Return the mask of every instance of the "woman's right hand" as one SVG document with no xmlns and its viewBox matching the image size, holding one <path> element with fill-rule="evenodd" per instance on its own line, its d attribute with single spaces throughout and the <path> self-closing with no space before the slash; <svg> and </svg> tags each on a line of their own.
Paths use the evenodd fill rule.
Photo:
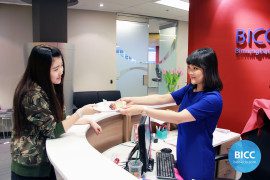
<svg viewBox="0 0 270 180">
<path fill-rule="evenodd" d="M 142 105 L 130 105 L 132 106 L 127 106 L 121 109 L 120 108 L 118 112 L 122 113 L 121 114 L 130 116 L 137 115 L 142 113 L 144 109 L 144 106 Z"/>
<path fill-rule="evenodd" d="M 135 104 L 134 99 L 133 97 L 124 97 L 118 100 L 123 101 L 125 101 L 129 107 L 130 104 L 131 105 Z"/>
<path fill-rule="evenodd" d="M 93 106 L 94 108 L 94 104 L 89 104 L 87 105 L 86 105 L 79 109 L 77 110 L 81 111 L 82 115 L 91 115 L 99 112 L 95 110 L 94 110 Z"/>
</svg>

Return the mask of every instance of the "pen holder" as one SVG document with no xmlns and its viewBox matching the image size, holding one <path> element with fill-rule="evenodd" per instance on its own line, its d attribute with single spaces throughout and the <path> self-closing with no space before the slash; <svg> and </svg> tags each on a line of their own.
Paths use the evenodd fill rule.
<svg viewBox="0 0 270 180">
<path fill-rule="evenodd" d="M 168 134 L 168 133 L 167 129 L 163 130 L 157 130 L 156 133 L 156 137 L 159 139 L 166 139 Z"/>
</svg>

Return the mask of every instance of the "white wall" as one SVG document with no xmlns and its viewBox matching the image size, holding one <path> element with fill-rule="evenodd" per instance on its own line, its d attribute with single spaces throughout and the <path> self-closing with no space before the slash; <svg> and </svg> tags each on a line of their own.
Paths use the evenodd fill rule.
<svg viewBox="0 0 270 180">
<path fill-rule="evenodd" d="M 180 67 L 183 72 L 183 74 L 180 78 L 180 82 L 179 83 L 180 87 L 182 87 L 186 85 L 187 79 L 187 70 L 186 59 L 188 55 L 188 22 L 182 21 L 178 21 L 177 36 L 177 44 L 176 49 L 177 55 L 176 53 L 177 63 L 177 67 Z"/>
<path fill-rule="evenodd" d="M 32 41 L 32 14 L 31 7 L 20 6 L 12 5 L 6 5 L 0 4 L 0 105 L 3 108 L 11 108 L 15 88 L 25 69 L 24 62 L 24 43 Z"/>
<path fill-rule="evenodd" d="M 99 90 L 107 90 L 115 89 L 116 69 L 116 55 L 115 51 L 116 45 L 116 15 L 113 13 L 79 10 L 72 10 L 68 9 L 68 42 L 75 45 L 74 79 L 73 83 L 74 91 Z M 32 11 L 30 6 L 21 6 L 0 4 L 0 89 L 0 106 L 3 108 L 12 108 L 12 101 L 15 88 L 25 69 L 24 60 L 24 45 L 32 41 Z M 185 60 L 187 55 L 188 41 L 187 33 L 188 26 L 188 22 L 179 22 L 178 39 L 179 45 L 177 51 L 177 59 L 180 59 L 177 62 L 185 64 Z M 115 82 L 111 85 L 110 83 L 111 78 Z M 183 65 L 179 65 L 180 67 L 184 67 Z"/>
<path fill-rule="evenodd" d="M 112 13 L 97 12 L 93 11 L 73 10 L 68 10 L 68 43 L 73 43 L 75 46 L 74 78 L 73 83 L 74 91 L 99 90 L 110 90 L 115 89 L 116 69 L 115 59 L 116 33 L 116 15 Z M 32 42 L 32 12 L 31 7 L 27 6 L 5 5 L 0 3 L 0 77 L 0 106 L 3 108 L 11 108 L 14 91 L 25 69 L 24 58 L 24 50 L 25 44 Z M 110 85 L 110 79 L 112 79 L 114 83 Z"/>
<path fill-rule="evenodd" d="M 74 65 L 75 65 L 73 82 L 74 86 L 74 91 L 99 90 L 114 90 L 116 87 L 115 83 L 116 79 L 116 13 L 110 13 L 94 11 L 76 10 L 70 10 L 68 14 L 68 42 L 75 44 L 75 60 Z M 113 84 L 110 84 L 110 80 L 113 80 Z"/>
</svg>

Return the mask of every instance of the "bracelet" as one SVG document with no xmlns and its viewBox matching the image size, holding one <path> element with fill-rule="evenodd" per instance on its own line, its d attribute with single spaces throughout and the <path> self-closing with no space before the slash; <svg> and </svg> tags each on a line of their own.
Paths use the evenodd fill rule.
<svg viewBox="0 0 270 180">
<path fill-rule="evenodd" d="M 149 109 L 145 106 L 144 105 L 143 110 L 141 113 L 142 116 L 147 116 L 147 109 Z"/>
</svg>

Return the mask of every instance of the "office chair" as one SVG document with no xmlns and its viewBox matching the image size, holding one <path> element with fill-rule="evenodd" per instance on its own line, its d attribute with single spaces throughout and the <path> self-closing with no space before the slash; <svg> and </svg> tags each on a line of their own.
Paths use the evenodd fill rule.
<svg viewBox="0 0 270 180">
<path fill-rule="evenodd" d="M 264 124 L 262 128 L 256 129 L 241 135 L 242 139 L 248 140 L 254 142 L 259 148 L 261 152 L 261 161 L 259 165 L 254 171 L 247 173 L 242 173 L 240 180 L 269 180 L 270 178 L 270 121 L 268 116 L 263 112 L 264 113 L 258 113 L 258 115 L 262 116 L 262 117 Z"/>
<path fill-rule="evenodd" d="M 2 132 L 2 135 L 1 133 L 0 139 L 3 138 L 3 139 L 10 138 L 12 129 L 13 128 L 13 124 L 12 120 L 13 110 L 11 109 L 9 109 L 5 112 L 0 112 L 0 132 Z"/>
<path fill-rule="evenodd" d="M 261 161 L 258 167 L 254 170 L 250 172 L 246 173 L 242 173 L 242 175 L 239 180 L 269 180 L 270 178 L 270 142 L 269 144 L 270 136 L 270 100 L 264 99 L 255 99 L 253 103 L 253 107 L 251 115 L 241 135 L 241 138 L 247 140 L 251 141 L 256 144 L 259 148 L 261 152 Z"/>
</svg>

